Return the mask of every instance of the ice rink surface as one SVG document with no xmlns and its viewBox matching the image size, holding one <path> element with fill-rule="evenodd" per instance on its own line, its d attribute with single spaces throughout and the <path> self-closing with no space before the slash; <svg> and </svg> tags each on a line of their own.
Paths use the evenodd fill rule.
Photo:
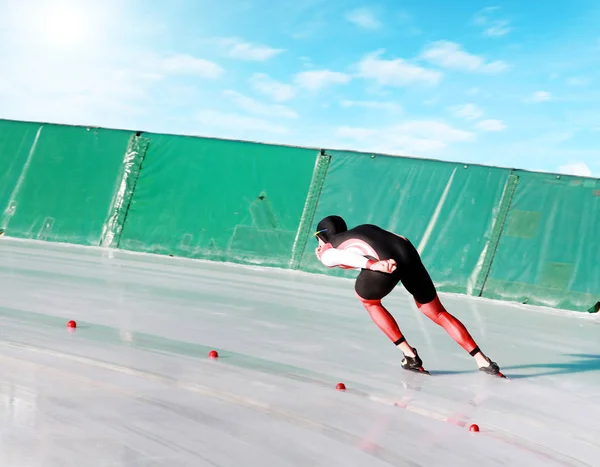
<svg viewBox="0 0 600 467">
<path fill-rule="evenodd" d="M 446 308 L 464 322 L 483 351 L 499 364 L 508 381 L 479 373 L 474 362 L 442 329 L 420 314 L 402 287 L 384 301 L 411 345 L 417 348 L 432 376 L 409 373 L 400 368 L 401 354 L 375 325 L 353 295 L 353 281 L 289 271 L 257 268 L 2 238 L 0 244 L 0 463 L 1 467 L 190 466 L 345 466 L 600 466 L 600 321 L 597 315 L 556 311 L 441 293 Z M 211 348 L 220 352 L 217 361 L 206 358 Z M 79 325 L 73 333 L 65 325 L 72 318 Z M 468 430 L 473 422 L 481 428 L 477 434 Z M 338 382 L 346 384 L 346 392 L 335 390 Z"/>
</svg>

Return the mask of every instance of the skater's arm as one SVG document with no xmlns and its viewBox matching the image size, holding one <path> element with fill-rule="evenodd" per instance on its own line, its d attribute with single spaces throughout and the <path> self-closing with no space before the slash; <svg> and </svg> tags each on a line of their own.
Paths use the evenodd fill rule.
<svg viewBox="0 0 600 467">
<path fill-rule="evenodd" d="M 360 254 L 347 250 L 341 250 L 333 248 L 330 244 L 317 248 L 317 256 L 324 265 L 328 267 L 340 267 L 346 269 L 366 269 L 379 272 L 390 273 L 394 272 L 397 266 L 395 260 L 391 259 L 378 261 L 370 259 Z"/>
<path fill-rule="evenodd" d="M 328 267 L 336 267 L 336 266 L 357 268 L 364 269 L 368 269 L 371 265 L 377 262 L 362 255 L 346 250 L 342 250 L 331 247 L 324 247 L 320 253 L 319 258 L 322 264 Z"/>
<path fill-rule="evenodd" d="M 394 272 L 398 268 L 394 259 L 380 260 L 371 259 L 361 254 L 348 250 L 335 249 L 330 243 L 318 246 L 315 251 L 317 257 L 322 264 L 328 267 L 340 267 L 346 269 L 366 269 L 379 272 L 390 273 Z"/>
</svg>

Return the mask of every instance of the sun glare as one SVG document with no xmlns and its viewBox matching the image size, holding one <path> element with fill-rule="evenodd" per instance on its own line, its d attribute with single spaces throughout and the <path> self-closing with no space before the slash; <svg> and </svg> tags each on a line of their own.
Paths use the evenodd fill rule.
<svg viewBox="0 0 600 467">
<path fill-rule="evenodd" d="M 15 5 L 13 26 L 14 32 L 22 37 L 26 37 L 31 44 L 36 43 L 41 46 L 71 49 L 91 45 L 99 39 L 105 8 L 90 1 L 44 0 L 30 4 L 26 9 L 24 3 Z"/>
<path fill-rule="evenodd" d="M 48 14 L 45 18 L 43 27 L 41 31 L 44 35 L 44 39 L 49 41 L 58 45 L 72 45 L 90 40 L 90 36 L 93 31 L 90 15 L 87 15 L 83 12 L 71 7 L 62 6 L 48 12 Z"/>
</svg>

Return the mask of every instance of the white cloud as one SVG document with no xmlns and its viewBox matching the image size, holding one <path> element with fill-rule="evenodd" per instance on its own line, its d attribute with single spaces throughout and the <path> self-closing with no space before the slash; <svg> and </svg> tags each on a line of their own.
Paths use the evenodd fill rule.
<svg viewBox="0 0 600 467">
<path fill-rule="evenodd" d="M 311 58 L 307 56 L 303 56 L 299 57 L 299 59 L 302 64 L 303 67 L 306 68 L 314 68 L 314 66 Z"/>
<path fill-rule="evenodd" d="M 224 71 L 219 65 L 211 61 L 183 54 L 178 54 L 161 59 L 161 69 L 168 73 L 179 74 L 186 74 L 209 78 L 216 78 L 222 75 Z"/>
<path fill-rule="evenodd" d="M 567 84 L 570 86 L 585 86 L 589 84 L 590 80 L 589 78 L 585 77 L 572 77 L 567 80 Z"/>
<path fill-rule="evenodd" d="M 526 139 L 508 139 L 488 148 L 486 152 L 488 158 L 493 158 L 497 165 L 538 170 L 542 167 L 545 171 L 556 172 L 558 166 L 567 166 L 560 169 L 566 173 L 572 173 L 576 170 L 582 174 L 587 172 L 582 163 L 587 165 L 594 176 L 593 169 L 597 168 L 597 162 L 600 158 L 600 151 L 593 147 L 577 149 L 578 143 L 573 137 L 578 133 L 578 129 L 567 129 L 560 125 L 553 129 L 549 128 L 545 131 L 532 131 L 532 136 Z"/>
<path fill-rule="evenodd" d="M 502 21 L 497 21 L 491 26 L 485 30 L 484 34 L 488 36 L 494 37 L 498 37 L 503 36 L 509 33 L 513 29 L 509 26 L 510 22 L 505 20 L 500 20 Z"/>
<path fill-rule="evenodd" d="M 381 85 L 396 86 L 402 86 L 414 84 L 436 85 L 442 80 L 442 74 L 438 71 L 427 69 L 410 63 L 401 58 L 389 60 L 379 58 L 383 52 L 380 50 L 364 57 L 358 64 L 358 73 L 361 77 L 372 80 Z"/>
<path fill-rule="evenodd" d="M 250 82 L 254 89 L 258 92 L 269 97 L 276 102 L 284 102 L 293 98 L 296 92 L 294 87 L 291 85 L 282 83 L 263 73 L 256 73 L 251 77 Z"/>
<path fill-rule="evenodd" d="M 340 127 L 336 130 L 335 135 L 346 146 L 362 150 L 410 156 L 418 156 L 423 153 L 440 150 L 453 143 L 473 142 L 476 134 L 454 128 L 442 122 L 421 120 L 422 121 L 411 121 L 382 128 Z"/>
<path fill-rule="evenodd" d="M 281 105 L 275 105 L 265 104 L 232 90 L 224 90 L 223 94 L 237 104 L 241 108 L 246 111 L 256 115 L 274 118 L 284 118 L 293 119 L 298 117 L 297 113 L 286 107 Z"/>
<path fill-rule="evenodd" d="M 377 29 L 381 27 L 381 23 L 375 16 L 373 12 L 365 8 L 361 8 L 353 10 L 346 15 L 346 19 L 360 27 L 367 29 Z"/>
<path fill-rule="evenodd" d="M 487 132 L 497 132 L 505 130 L 506 126 L 501 120 L 489 119 L 478 122 L 476 126 L 480 129 Z"/>
<path fill-rule="evenodd" d="M 182 84 L 178 82 L 172 82 L 174 83 L 167 82 L 161 90 L 161 97 L 171 105 L 181 108 L 190 106 L 190 102 L 197 102 L 201 100 L 201 90 L 196 86 L 189 84 Z"/>
<path fill-rule="evenodd" d="M 170 76 L 189 76 L 214 79 L 223 73 L 222 67 L 213 62 L 188 55 L 160 55 L 134 50 L 97 49 L 93 55 L 86 52 L 48 54 L 35 48 L 23 49 L 20 53 L 7 54 L 0 63 L 0 74 L 4 82 L 0 87 L 0 117 L 9 118 L 95 126 L 124 127 L 137 126 L 138 117 L 147 113 L 150 106 L 173 106 L 165 101 Z"/>
<path fill-rule="evenodd" d="M 500 37 L 509 33 L 512 29 L 510 26 L 510 21 L 505 19 L 499 19 L 493 18 L 493 12 L 498 10 L 498 7 L 487 7 L 475 14 L 473 21 L 475 24 L 484 28 L 483 34 L 492 37 Z"/>
<path fill-rule="evenodd" d="M 560 166 L 558 169 L 559 172 L 564 174 L 571 175 L 590 177 L 593 175 L 590 169 L 587 164 L 582 162 L 577 163 L 573 163 Z"/>
<path fill-rule="evenodd" d="M 370 109 L 382 110 L 390 112 L 398 112 L 402 111 L 402 106 L 396 103 L 392 102 L 370 101 L 362 101 L 344 100 L 340 102 L 341 106 L 346 108 L 355 107 L 360 107 Z"/>
<path fill-rule="evenodd" d="M 225 134 L 231 137 L 236 134 L 241 138 L 249 134 L 261 133 L 280 134 L 288 133 L 288 129 L 282 126 L 276 125 L 269 121 L 262 119 L 217 111 L 213 110 L 202 110 L 195 114 L 196 121 L 201 124 L 203 128 L 214 130 L 225 130 Z"/>
<path fill-rule="evenodd" d="M 549 101 L 553 98 L 552 97 L 551 93 L 546 91 L 537 91 L 532 94 L 528 100 L 532 102 L 544 102 Z"/>
<path fill-rule="evenodd" d="M 337 84 L 345 84 L 352 80 L 350 76 L 344 73 L 331 71 L 326 69 L 322 70 L 315 70 L 303 72 L 296 75 L 294 80 L 297 85 L 306 89 L 313 91 L 319 90 L 327 86 Z"/>
<path fill-rule="evenodd" d="M 476 104 L 468 103 L 469 104 L 460 105 L 451 107 L 450 109 L 456 117 L 465 119 L 466 120 L 475 120 L 481 118 L 483 115 L 483 111 Z"/>
<path fill-rule="evenodd" d="M 421 58 L 429 62 L 442 68 L 472 72 L 492 74 L 503 72 L 510 68 L 506 62 L 500 60 L 491 62 L 487 62 L 483 57 L 466 52 L 459 44 L 448 41 L 437 41 L 430 44 L 421 54 Z"/>
<path fill-rule="evenodd" d="M 284 49 L 273 48 L 268 46 L 244 41 L 239 38 L 226 38 L 219 40 L 220 44 L 228 50 L 228 55 L 233 58 L 250 61 L 266 61 L 284 52 Z"/>
</svg>

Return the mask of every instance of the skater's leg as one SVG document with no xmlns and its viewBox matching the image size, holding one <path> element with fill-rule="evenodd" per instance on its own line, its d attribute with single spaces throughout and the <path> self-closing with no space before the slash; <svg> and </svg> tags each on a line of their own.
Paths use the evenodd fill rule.
<svg viewBox="0 0 600 467">
<path fill-rule="evenodd" d="M 401 349 L 404 354 L 414 358 L 415 355 L 412 348 L 408 343 L 399 328 L 395 319 L 383 305 L 379 299 L 373 300 L 368 300 L 356 294 L 357 297 L 369 314 L 373 321 L 395 345 Z"/>
<path fill-rule="evenodd" d="M 415 300 L 417 306 L 427 317 L 440 326 L 444 328 L 447 333 L 464 349 L 472 356 L 476 359 L 478 366 L 486 366 L 488 363 L 478 346 L 462 322 L 448 312 L 441 303 L 437 295 L 431 302 L 423 304 Z"/>
<path fill-rule="evenodd" d="M 434 322 L 445 329 L 446 331 L 459 345 L 473 356 L 479 352 L 477 345 L 462 322 L 461 322 L 446 310 L 440 301 L 437 295 L 430 303 L 420 303 L 416 299 L 415 301 L 421 312 Z"/>
<path fill-rule="evenodd" d="M 403 353 L 406 356 L 414 358 L 416 355 L 413 348 L 409 345 L 401 331 L 395 319 L 384 306 L 380 301 L 390 293 L 397 284 L 399 280 L 398 274 L 393 274 L 389 275 L 363 269 L 357 278 L 355 286 L 355 292 L 356 296 L 366 309 L 373 321 L 384 333 Z"/>
<path fill-rule="evenodd" d="M 440 301 L 437 295 L 432 301 L 424 304 L 415 299 L 416 304 L 420 311 L 437 324 L 445 329 L 452 339 L 456 342 L 474 358 L 479 368 L 489 367 L 492 363 L 483 353 L 472 337 L 467 329 L 461 321 L 448 312 Z"/>
<path fill-rule="evenodd" d="M 441 303 L 437 295 L 430 303 L 422 304 L 415 300 L 418 308 L 435 323 L 443 327 L 450 336 L 474 358 L 479 368 L 489 374 L 499 374 L 499 368 L 497 364 L 489 359 L 480 349 L 475 342 L 462 322 L 446 311 L 444 307 Z"/>
<path fill-rule="evenodd" d="M 407 291 L 412 294 L 419 309 L 434 322 L 445 329 L 452 339 L 456 342 L 475 359 L 477 364 L 480 368 L 490 366 L 490 361 L 482 352 L 462 322 L 448 312 L 441 303 L 432 280 L 421 260 L 418 252 L 408 240 L 399 240 L 398 245 L 398 254 L 403 260 L 403 264 L 407 271 L 402 277 L 402 282 Z"/>
</svg>

